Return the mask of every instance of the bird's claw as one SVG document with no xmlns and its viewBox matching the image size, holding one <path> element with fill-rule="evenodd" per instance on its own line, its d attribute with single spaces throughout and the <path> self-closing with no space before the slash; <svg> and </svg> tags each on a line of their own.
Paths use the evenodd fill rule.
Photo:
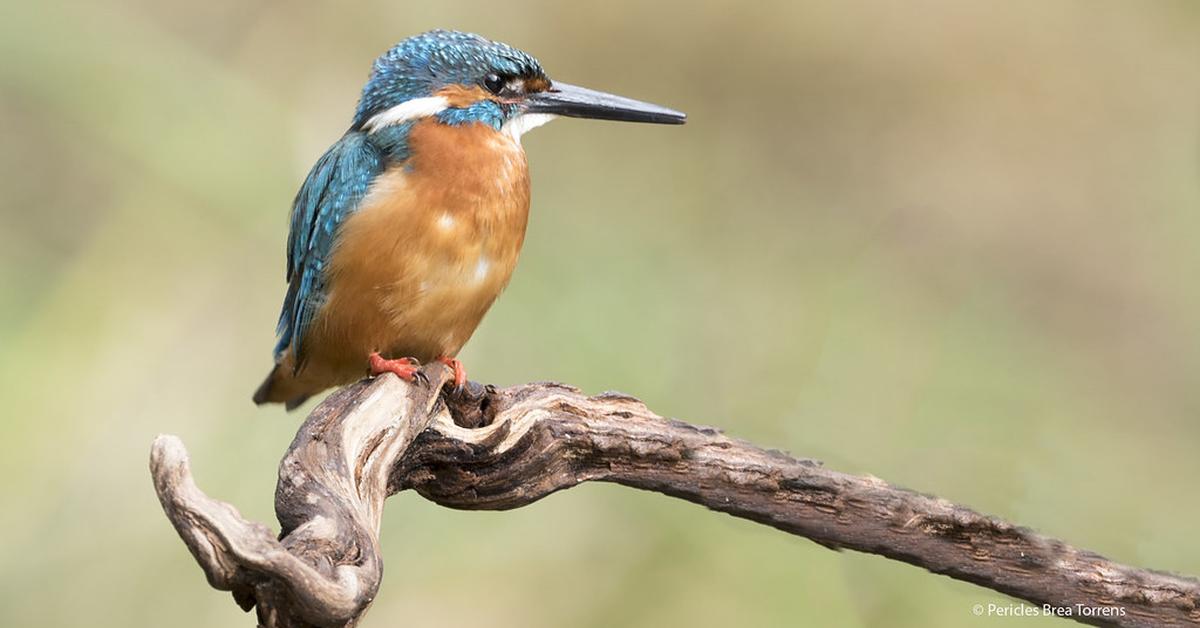
<svg viewBox="0 0 1200 628">
<path fill-rule="evenodd" d="M 389 372 L 393 373 L 405 381 L 411 383 L 418 377 L 422 377 L 427 384 L 428 379 L 419 370 L 419 362 L 413 358 L 405 357 L 394 359 L 385 359 L 377 352 L 373 352 L 368 359 L 371 375 L 375 376 Z"/>
<path fill-rule="evenodd" d="M 453 369 L 454 375 L 453 381 L 455 391 L 460 391 L 467 380 L 465 368 L 460 360 L 445 356 L 441 356 L 436 359 L 442 363 Z"/>
<path fill-rule="evenodd" d="M 378 352 L 373 352 L 368 359 L 371 375 L 376 376 L 386 372 L 394 373 L 406 382 L 427 385 L 431 384 L 429 376 L 420 370 L 420 362 L 413 357 L 404 357 L 392 359 L 383 358 Z M 453 369 L 453 377 L 454 391 L 460 391 L 466 382 L 466 373 L 462 364 L 459 360 L 443 356 L 436 359 Z"/>
</svg>

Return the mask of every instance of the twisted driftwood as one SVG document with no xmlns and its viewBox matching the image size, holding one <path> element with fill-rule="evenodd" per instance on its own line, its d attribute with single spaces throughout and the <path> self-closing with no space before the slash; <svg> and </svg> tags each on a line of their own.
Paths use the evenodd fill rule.
<svg viewBox="0 0 1200 628">
<path fill-rule="evenodd" d="M 260 626 L 355 626 L 379 591 L 381 572 L 378 532 L 385 498 L 409 487 L 439 504 L 455 508 L 503 510 L 523 506 L 554 492 L 590 480 L 608 481 L 677 497 L 811 539 L 822 545 L 879 554 L 1041 605 L 1072 610 L 1072 618 L 1095 625 L 1153 627 L 1200 625 L 1200 582 L 1192 578 L 1132 568 L 938 498 L 895 487 L 876 478 L 850 475 L 724 436 L 717 430 L 662 418 L 631 397 L 610 392 L 589 398 L 562 384 L 538 383 L 499 390 L 474 384 L 448 397 L 439 393 L 451 373 L 441 364 L 425 368 L 422 382 L 409 386 L 391 374 L 350 386 L 327 398 L 305 421 L 280 465 L 275 507 L 282 529 L 278 538 L 264 525 L 244 520 L 231 505 L 207 497 L 193 482 L 185 449 L 177 437 L 160 435 L 152 447 L 151 470 L 162 507 L 215 588 L 231 591 L 242 609 L 256 607 Z"/>
</svg>

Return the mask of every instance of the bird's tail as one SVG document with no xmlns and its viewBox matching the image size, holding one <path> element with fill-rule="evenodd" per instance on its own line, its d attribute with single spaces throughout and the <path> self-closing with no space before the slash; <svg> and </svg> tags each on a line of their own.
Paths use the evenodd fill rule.
<svg viewBox="0 0 1200 628">
<path fill-rule="evenodd" d="M 253 395 L 254 404 L 261 405 L 267 403 L 284 403 L 286 409 L 290 411 L 301 405 L 313 394 L 294 374 L 292 368 L 284 363 L 280 363 L 275 365 Z"/>
</svg>

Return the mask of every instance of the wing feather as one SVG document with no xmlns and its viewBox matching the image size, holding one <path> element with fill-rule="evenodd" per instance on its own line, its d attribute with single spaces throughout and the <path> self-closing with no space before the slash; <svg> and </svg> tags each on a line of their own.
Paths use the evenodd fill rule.
<svg viewBox="0 0 1200 628">
<path fill-rule="evenodd" d="M 275 350 L 277 360 L 289 347 L 295 357 L 295 367 L 297 372 L 304 362 L 303 343 L 305 334 L 326 296 L 326 266 L 337 237 L 339 227 L 358 207 L 375 179 L 385 168 L 386 156 L 363 132 L 349 132 L 324 154 L 312 168 L 294 201 L 291 215 L 287 255 L 287 273 L 289 288 L 283 304 L 278 327 L 279 340 Z"/>
</svg>

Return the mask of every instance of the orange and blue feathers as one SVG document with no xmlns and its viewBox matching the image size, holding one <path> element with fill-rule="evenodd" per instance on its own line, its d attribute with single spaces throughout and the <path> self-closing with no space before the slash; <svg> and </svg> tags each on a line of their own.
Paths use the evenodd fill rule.
<svg viewBox="0 0 1200 628">
<path fill-rule="evenodd" d="M 340 226 L 359 205 L 375 180 L 385 169 L 387 160 L 382 151 L 361 132 L 348 133 L 318 160 L 294 200 L 287 246 L 287 276 L 289 284 L 277 330 L 279 338 L 275 351 L 277 359 L 289 350 L 300 357 L 305 333 L 325 298 L 327 276 L 325 272 Z M 303 367 L 303 360 L 297 360 L 296 368 Z"/>
<path fill-rule="evenodd" d="M 532 56 L 509 46 L 467 33 L 432 31 L 402 41 L 376 60 L 348 132 L 317 161 L 293 202 L 286 272 L 289 284 L 279 322 L 275 366 L 253 397 L 256 402 L 284 402 L 291 408 L 324 389 L 358 379 L 370 370 L 412 377 L 412 365 L 394 358 L 439 359 L 455 365 L 456 382 L 465 376 L 455 357 L 509 280 L 524 240 L 530 197 L 528 168 L 519 137 L 557 116 L 662 124 L 683 124 L 687 116 L 668 108 L 551 80 Z"/>
<path fill-rule="evenodd" d="M 314 393 L 363 377 L 370 352 L 428 360 L 457 354 L 509 279 L 523 241 L 529 206 L 529 182 L 525 157 L 516 134 L 504 131 L 517 112 L 479 87 L 479 76 L 497 72 L 534 81 L 546 81 L 537 60 L 511 47 L 469 34 L 435 31 L 407 39 L 377 59 L 348 132 L 315 163 L 293 203 L 287 249 L 287 291 L 279 320 L 275 367 L 253 397 L 257 403 L 282 402 L 293 408 Z"/>
</svg>

